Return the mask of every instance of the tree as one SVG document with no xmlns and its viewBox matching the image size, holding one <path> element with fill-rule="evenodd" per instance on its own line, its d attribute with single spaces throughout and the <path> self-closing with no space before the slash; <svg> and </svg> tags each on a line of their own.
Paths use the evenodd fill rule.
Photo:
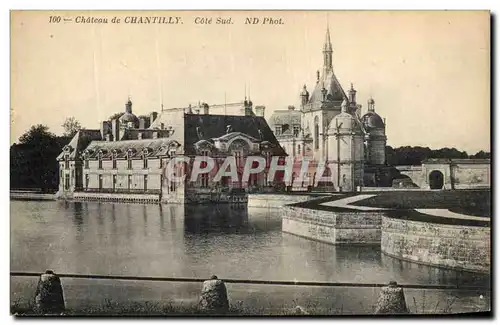
<svg viewBox="0 0 500 325">
<path fill-rule="evenodd" d="M 52 140 L 56 137 L 54 134 L 48 131 L 49 129 L 47 126 L 40 124 L 33 126 L 26 132 L 20 136 L 19 141 L 21 144 L 25 144 L 40 145 Z"/>
<path fill-rule="evenodd" d="M 471 159 L 491 159 L 491 153 L 489 152 L 485 152 L 482 150 L 475 154 L 470 156 Z"/>
<path fill-rule="evenodd" d="M 78 121 L 73 117 L 67 117 L 62 126 L 64 129 L 64 136 L 67 136 L 72 137 L 81 129 L 81 125 L 79 121 Z"/>
<path fill-rule="evenodd" d="M 39 124 L 32 127 L 19 138 L 19 144 L 13 144 L 10 149 L 10 174 L 11 188 L 39 188 L 43 190 L 56 189 L 58 182 L 58 165 L 56 158 L 60 153 L 64 145 L 68 143 L 71 139 L 67 137 L 58 137 L 49 131 L 48 127 L 44 125 Z"/>
<path fill-rule="evenodd" d="M 120 117 L 125 113 L 122 112 L 119 112 L 115 113 L 108 118 L 108 120 L 118 119 Z"/>
</svg>

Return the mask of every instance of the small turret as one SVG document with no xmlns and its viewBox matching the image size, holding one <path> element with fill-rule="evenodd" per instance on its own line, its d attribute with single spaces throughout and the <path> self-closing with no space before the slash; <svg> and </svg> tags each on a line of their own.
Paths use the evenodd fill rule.
<svg viewBox="0 0 500 325">
<path fill-rule="evenodd" d="M 356 92 L 357 92 L 353 87 L 353 83 L 351 83 L 351 86 L 348 92 L 349 100 L 350 104 L 354 106 L 356 106 Z"/>
<path fill-rule="evenodd" d="M 126 113 L 127 113 L 131 114 L 132 112 L 132 104 L 130 96 L 129 95 L 128 100 L 126 103 L 125 108 Z"/>
<path fill-rule="evenodd" d="M 373 98 L 371 96 L 370 99 L 369 98 L 367 105 L 368 103 L 368 110 L 369 112 L 373 112 L 375 111 L 374 106 L 375 106 L 375 102 Z"/>
<path fill-rule="evenodd" d="M 301 103 L 302 107 L 306 105 L 309 100 L 309 93 L 305 84 L 304 83 L 303 89 L 300 95 L 301 97 Z"/>
</svg>

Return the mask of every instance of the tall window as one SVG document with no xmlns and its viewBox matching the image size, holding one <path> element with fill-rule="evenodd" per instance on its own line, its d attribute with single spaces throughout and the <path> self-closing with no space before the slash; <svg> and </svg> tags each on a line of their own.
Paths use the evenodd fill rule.
<svg viewBox="0 0 500 325">
<path fill-rule="evenodd" d="M 160 156 L 159 161 L 159 167 L 160 169 L 163 168 L 163 160 Z"/>
<path fill-rule="evenodd" d="M 148 186 L 147 182 L 148 184 L 148 175 L 144 175 L 144 191 L 147 191 Z"/>
<path fill-rule="evenodd" d="M 85 162 L 85 169 L 89 169 L 89 158 L 87 155 L 85 158 L 84 164 Z"/>
<path fill-rule="evenodd" d="M 319 120 L 317 116 L 316 117 L 314 121 L 314 135 L 315 149 L 319 149 Z"/>
<path fill-rule="evenodd" d="M 132 169 L 132 160 L 131 153 L 130 150 L 127 154 L 127 167 L 129 170 Z"/>
<path fill-rule="evenodd" d="M 143 168 L 146 169 L 148 168 L 148 159 L 146 155 L 146 153 L 144 153 L 143 156 Z"/>
<path fill-rule="evenodd" d="M 209 173 L 204 173 L 200 175 L 201 179 L 201 187 L 203 188 L 207 188 L 209 183 Z M 207 150 L 203 150 L 201 153 L 203 157 L 208 157 L 209 155 L 209 151 Z M 202 161 L 200 164 L 200 168 L 205 168 L 207 167 L 207 163 L 206 161 Z"/>
<path fill-rule="evenodd" d="M 240 151 L 234 151 L 234 155 L 236 164 L 236 167 L 239 168 L 242 166 L 242 152 Z"/>
<path fill-rule="evenodd" d="M 69 190 L 70 188 L 70 178 L 68 174 L 66 174 L 65 177 L 65 190 Z"/>
<path fill-rule="evenodd" d="M 132 176 L 130 175 L 128 175 L 128 189 L 129 191 L 132 187 Z"/>
<path fill-rule="evenodd" d="M 269 168 L 270 166 L 271 159 L 271 155 L 269 151 L 267 151 L 263 154 L 265 155 L 266 164 L 266 168 Z"/>
<path fill-rule="evenodd" d="M 117 158 L 116 154 L 113 154 L 112 157 L 112 167 L 113 169 L 117 169 Z"/>
<path fill-rule="evenodd" d="M 117 175 L 113 175 L 113 191 L 115 191 L 116 187 L 117 179 Z"/>
<path fill-rule="evenodd" d="M 88 189 L 89 183 L 89 174 L 85 174 L 85 188 Z"/>
<path fill-rule="evenodd" d="M 276 126 L 275 129 L 275 134 L 277 135 L 281 135 L 282 131 L 282 130 L 281 126 Z"/>
<path fill-rule="evenodd" d="M 66 155 L 64 159 L 65 159 L 65 169 L 69 169 L 69 157 Z"/>
<path fill-rule="evenodd" d="M 293 134 L 295 137 L 299 136 L 300 128 L 299 126 L 294 126 L 293 129 Z"/>
<path fill-rule="evenodd" d="M 101 175 L 99 175 L 99 189 L 101 192 L 103 185 L 103 176 Z"/>
<path fill-rule="evenodd" d="M 299 143 L 297 146 L 297 149 L 298 155 L 301 155 L 301 147 Z"/>
<path fill-rule="evenodd" d="M 98 155 L 98 168 L 101 169 L 102 169 L 102 155 L 100 152 Z"/>
</svg>

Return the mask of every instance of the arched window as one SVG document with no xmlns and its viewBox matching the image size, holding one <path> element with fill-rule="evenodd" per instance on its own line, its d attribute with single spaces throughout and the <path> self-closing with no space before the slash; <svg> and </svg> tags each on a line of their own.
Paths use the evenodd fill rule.
<svg viewBox="0 0 500 325">
<path fill-rule="evenodd" d="M 319 149 L 319 119 L 317 115 L 314 120 L 314 137 L 315 149 Z"/>
</svg>

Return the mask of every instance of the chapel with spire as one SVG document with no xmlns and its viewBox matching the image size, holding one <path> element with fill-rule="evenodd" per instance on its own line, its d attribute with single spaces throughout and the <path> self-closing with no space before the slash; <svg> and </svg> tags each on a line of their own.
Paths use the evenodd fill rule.
<svg viewBox="0 0 500 325">
<path fill-rule="evenodd" d="M 352 190 L 364 183 L 367 175 L 375 181 L 372 171 L 378 170 L 385 165 L 385 121 L 375 112 L 373 97 L 368 101 L 368 112 L 362 116 L 362 106 L 357 101 L 357 92 L 352 82 L 346 93 L 334 71 L 333 52 L 329 28 L 327 25 L 324 43 L 322 49 L 323 67 L 316 71 L 315 81 L 313 85 L 304 84 L 300 93 L 300 108 L 291 105 L 285 110 L 276 110 L 269 120 L 270 127 L 274 130 L 276 137 L 289 156 L 293 156 L 295 160 L 299 160 L 303 157 L 309 157 L 313 168 L 319 162 L 327 162 L 337 167 L 330 170 L 331 184 L 335 190 Z M 313 180 L 313 187 L 318 186 L 317 181 Z M 368 174 L 363 172 L 369 170 Z"/>
</svg>

